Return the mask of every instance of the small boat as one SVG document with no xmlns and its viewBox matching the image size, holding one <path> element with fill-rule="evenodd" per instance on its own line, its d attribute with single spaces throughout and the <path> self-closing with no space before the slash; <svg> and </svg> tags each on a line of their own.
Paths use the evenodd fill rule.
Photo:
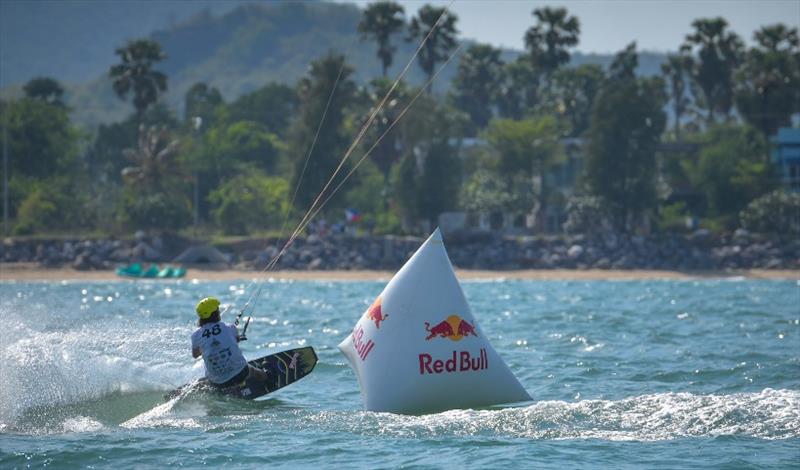
<svg viewBox="0 0 800 470">
<path fill-rule="evenodd" d="M 121 277 L 140 278 L 165 279 L 182 278 L 186 273 L 186 269 L 182 267 L 173 267 L 168 265 L 161 268 L 154 264 L 152 264 L 146 269 L 144 269 L 141 263 L 133 263 L 128 265 L 120 267 L 116 269 L 116 274 Z"/>
</svg>

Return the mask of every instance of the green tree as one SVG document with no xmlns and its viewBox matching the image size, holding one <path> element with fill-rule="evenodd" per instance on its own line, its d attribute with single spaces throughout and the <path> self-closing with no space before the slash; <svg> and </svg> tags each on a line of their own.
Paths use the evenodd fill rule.
<svg viewBox="0 0 800 470">
<path fill-rule="evenodd" d="M 663 108 L 666 101 L 663 81 L 659 78 L 638 79 L 629 71 L 635 68 L 635 62 L 631 64 L 630 55 L 632 50 L 630 46 L 617 55 L 610 73 L 611 77 L 595 101 L 589 132 L 588 153 L 585 166 L 586 183 L 592 194 L 601 198 L 607 203 L 616 228 L 623 231 L 631 230 L 636 224 L 636 218 L 654 208 L 656 203 L 656 149 L 665 126 L 666 118 Z"/>
<path fill-rule="evenodd" d="M 533 205 L 524 209 L 534 213 L 540 226 L 544 223 L 544 216 L 551 198 L 550 187 L 547 177 L 547 170 L 561 157 L 558 139 L 562 131 L 556 119 L 550 115 L 517 121 L 513 120 L 499 119 L 491 122 L 485 134 L 492 158 L 495 162 L 498 173 L 505 179 L 509 188 L 520 187 L 516 182 L 519 178 L 530 183 L 531 195 L 523 200 L 533 201 Z"/>
<path fill-rule="evenodd" d="M 58 81 L 47 77 L 38 77 L 30 80 L 24 85 L 23 90 L 26 96 L 33 99 L 38 99 L 55 106 L 64 107 L 62 99 L 64 92 L 63 88 Z"/>
<path fill-rule="evenodd" d="M 238 175 L 222 184 L 209 195 L 209 200 L 212 205 L 212 214 L 216 223 L 226 234 L 241 235 L 251 234 L 254 230 L 275 229 L 280 228 L 288 203 L 288 183 L 284 178 L 266 176 L 259 171 Z"/>
<path fill-rule="evenodd" d="M 126 186 L 123 191 L 121 209 L 118 215 L 121 224 L 130 229 L 139 229 L 161 231 L 172 231 L 181 229 L 191 223 L 192 217 L 190 201 L 183 193 L 177 191 L 144 193 L 137 191 L 133 186 Z"/>
<path fill-rule="evenodd" d="M 116 49 L 115 53 L 120 57 L 121 63 L 114 65 L 110 68 L 109 74 L 113 82 L 113 89 L 120 99 L 127 100 L 128 94 L 133 92 L 133 102 L 137 115 L 141 117 L 147 109 L 157 101 L 159 94 L 165 92 L 167 88 L 167 76 L 163 73 L 153 69 L 154 65 L 163 60 L 166 56 L 161 50 L 161 46 L 155 41 L 144 39 L 140 39 L 129 42 L 126 46 Z"/>
<path fill-rule="evenodd" d="M 147 109 L 143 116 L 139 117 L 133 114 L 121 122 L 99 125 L 88 152 L 89 159 L 88 172 L 93 183 L 117 185 L 121 182 L 121 170 L 128 165 L 123 153 L 124 149 L 136 147 L 138 142 L 140 126 L 175 129 L 180 125 L 172 112 L 160 103 Z"/>
<path fill-rule="evenodd" d="M 29 181 L 26 193 L 16 212 L 16 221 L 14 225 L 14 232 L 20 235 L 74 229 L 85 231 L 92 228 L 94 223 L 94 211 L 90 210 L 92 203 L 89 198 L 89 193 L 80 187 L 81 179 L 62 175 Z"/>
<path fill-rule="evenodd" d="M 179 142 L 171 138 L 169 131 L 165 128 L 147 127 L 141 125 L 139 131 L 139 137 L 137 147 L 123 150 L 123 156 L 134 165 L 122 169 L 122 175 L 125 182 L 145 191 L 158 191 L 167 188 L 165 183 L 176 171 L 176 158 L 178 151 Z"/>
<path fill-rule="evenodd" d="M 588 129 L 590 120 L 592 105 L 605 80 L 605 73 L 600 65 L 586 64 L 573 68 L 562 68 L 554 73 L 550 89 L 547 108 L 551 109 L 556 115 L 563 116 L 569 124 L 568 135 L 572 137 L 580 136 Z"/>
<path fill-rule="evenodd" d="M 751 201 L 771 190 L 774 186 L 770 165 L 763 158 L 767 144 L 765 139 L 753 128 L 729 124 L 714 126 L 705 133 L 696 137 L 701 149 L 696 159 L 688 163 L 688 171 L 694 187 L 698 188 L 704 195 L 705 203 L 705 215 L 712 217 L 719 217 L 731 219 Z"/>
<path fill-rule="evenodd" d="M 219 176 L 230 176 L 243 171 L 251 167 L 258 168 L 266 172 L 273 172 L 277 167 L 279 155 L 284 147 L 277 136 L 268 132 L 265 126 L 251 121 L 240 121 L 229 124 L 223 123 L 209 130 L 206 135 L 205 142 L 204 158 L 208 164 L 204 165 L 204 170 L 211 170 Z"/>
<path fill-rule="evenodd" d="M 687 74 L 690 72 L 692 63 L 691 58 L 681 54 L 669 54 L 667 59 L 661 66 L 662 74 L 667 84 L 673 112 L 675 120 L 674 128 L 676 141 L 680 141 L 681 119 L 685 114 L 689 105 L 689 100 L 687 96 L 686 83 Z"/>
<path fill-rule="evenodd" d="M 392 96 L 379 111 L 364 140 L 364 144 L 367 149 L 373 146 L 377 140 L 381 138 L 371 155 L 371 159 L 383 175 L 385 184 L 389 183 L 391 170 L 394 164 L 398 162 L 401 156 L 400 148 L 400 139 L 402 122 L 390 130 L 390 126 L 400 117 L 400 113 L 407 105 L 411 98 L 405 84 L 401 81 L 395 89 Z M 364 101 L 370 103 L 371 107 L 366 114 L 370 115 L 375 111 L 375 107 L 390 90 L 393 84 L 389 79 L 381 78 L 372 81 L 362 92 Z"/>
<path fill-rule="evenodd" d="M 348 141 L 343 131 L 345 108 L 352 104 L 355 91 L 355 83 L 349 78 L 353 69 L 344 63 L 344 56 L 331 53 L 316 61 L 312 62 L 308 76 L 301 80 L 298 87 L 300 99 L 299 117 L 292 125 L 289 131 L 289 159 L 293 169 L 292 174 L 291 185 L 297 193 L 297 203 L 299 207 L 308 208 L 331 177 L 345 153 Z M 337 184 L 344 175 L 343 170 L 332 184 Z M 317 143 L 309 155 L 309 149 L 313 142 Z M 335 92 L 331 95 L 337 80 L 340 76 Z M 325 114 L 324 122 L 320 122 L 322 115 Z"/>
<path fill-rule="evenodd" d="M 561 131 L 555 118 L 551 116 L 543 116 L 522 120 L 497 119 L 491 123 L 485 134 L 491 153 L 495 157 L 497 168 L 501 175 L 509 179 L 518 174 L 530 179 L 541 175 L 548 166 L 556 161 L 558 157 L 558 137 Z"/>
<path fill-rule="evenodd" d="M 412 227 L 419 218 L 418 203 L 419 193 L 417 185 L 420 170 L 415 156 L 411 153 L 405 153 L 399 162 L 392 170 L 391 178 L 393 198 L 393 204 L 401 219 L 402 225 L 405 228 Z"/>
<path fill-rule="evenodd" d="M 286 151 L 285 143 L 274 134 L 268 131 L 265 125 L 250 121 L 229 122 L 220 118 L 212 127 L 208 128 L 200 135 L 191 136 L 197 144 L 184 146 L 180 158 L 183 168 L 192 172 L 197 181 L 198 201 L 198 215 L 205 219 L 209 214 L 208 195 L 221 183 L 240 174 L 258 171 L 269 173 L 276 172 L 283 166 L 282 154 Z"/>
<path fill-rule="evenodd" d="M 711 124 L 715 121 L 717 113 L 727 119 L 733 104 L 733 87 L 734 73 L 741 61 L 743 44 L 738 35 L 727 30 L 727 21 L 722 18 L 696 19 L 692 24 L 695 30 L 692 34 L 687 35 L 681 49 L 684 52 L 697 54 L 697 60 L 693 60 L 691 75 L 693 82 L 698 86 L 695 95 L 703 98 L 697 102 L 701 104 L 708 110 L 707 123 Z"/>
<path fill-rule="evenodd" d="M 444 62 L 449 56 L 450 52 L 456 47 L 456 36 L 459 32 L 456 28 L 457 16 L 444 8 L 437 8 L 427 4 L 418 11 L 417 16 L 413 17 L 409 25 L 409 41 L 416 41 L 420 42 L 427 37 L 427 40 L 418 55 L 419 65 L 430 81 L 435 73 L 437 64 Z M 428 92 L 432 94 L 432 81 L 428 88 Z"/>
<path fill-rule="evenodd" d="M 525 44 L 534 67 L 542 71 L 548 84 L 552 75 L 559 67 L 570 61 L 569 49 L 576 46 L 579 42 L 580 24 L 578 18 L 568 15 L 568 11 L 564 8 L 546 8 L 534 9 L 533 14 L 537 20 L 537 24 L 528 30 L 525 35 Z"/>
<path fill-rule="evenodd" d="M 396 47 L 391 44 L 390 41 L 392 35 L 402 30 L 405 24 L 403 7 L 396 3 L 389 1 L 380 1 L 369 5 L 365 9 L 361 20 L 358 25 L 358 31 L 361 35 L 363 39 L 374 39 L 378 45 L 377 55 L 382 65 L 382 74 L 386 78 L 388 69 L 391 65 L 393 60 L 393 56 L 396 51 Z"/>
<path fill-rule="evenodd" d="M 357 209 L 366 218 L 370 218 L 374 219 L 376 215 L 386 210 L 383 203 L 384 199 L 381 194 L 387 190 L 386 182 L 383 174 L 372 162 L 366 161 L 358 168 L 357 178 L 347 185 L 347 194 L 346 196 L 347 206 Z"/>
<path fill-rule="evenodd" d="M 59 106 L 54 106 L 43 100 L 25 97 L 18 100 L 0 102 L 2 117 L 7 120 L 7 131 L 10 175 L 23 175 L 37 178 L 41 178 L 73 171 L 75 169 L 79 139 L 79 134 L 71 125 L 66 108 Z"/>
<path fill-rule="evenodd" d="M 461 181 L 460 162 L 458 158 L 457 151 L 449 142 L 448 138 L 441 136 L 432 142 L 423 158 L 422 172 L 419 187 L 420 192 L 418 196 L 420 215 L 429 221 L 432 228 L 438 224 L 438 216 L 443 212 L 456 210 L 458 202 L 458 191 Z"/>
<path fill-rule="evenodd" d="M 193 85 L 186 93 L 185 98 L 184 121 L 189 122 L 196 118 L 200 118 L 200 124 L 204 126 L 212 126 L 214 120 L 216 108 L 224 103 L 222 96 L 218 89 L 210 86 L 205 83 L 200 82 Z"/>
<path fill-rule="evenodd" d="M 460 192 L 461 207 L 469 212 L 488 214 L 491 220 L 502 220 L 503 214 L 510 213 L 519 213 L 529 211 L 534 203 L 534 188 L 530 179 L 521 174 L 513 175 L 504 177 L 496 172 L 486 168 L 479 168 L 470 175 Z"/>
<path fill-rule="evenodd" d="M 125 185 L 119 215 L 120 220 L 123 224 L 132 228 L 156 229 L 160 230 L 181 228 L 191 221 L 191 206 L 181 176 L 183 172 L 176 162 L 180 143 L 171 137 L 169 130 L 165 128 L 147 127 L 141 125 L 138 142 L 135 148 L 126 149 L 123 154 L 133 165 L 122 169 L 122 174 Z"/>
<path fill-rule="evenodd" d="M 498 112 L 501 117 L 518 120 L 522 119 L 529 110 L 533 109 L 538 105 L 540 74 L 533 66 L 527 57 L 518 57 L 517 59 L 506 64 L 502 69 L 497 99 Z"/>
<path fill-rule="evenodd" d="M 791 122 L 791 115 L 800 111 L 800 45 L 797 28 L 787 28 L 783 23 L 770 26 L 766 26 L 753 34 L 758 46 L 749 50 L 742 66 L 737 74 L 736 87 L 736 103 L 739 111 L 747 122 L 758 129 L 767 137 L 775 134 L 780 127 L 789 126 Z"/>
<path fill-rule="evenodd" d="M 500 57 L 501 51 L 489 45 L 479 44 L 470 47 L 461 57 L 457 72 L 453 82 L 453 99 L 455 106 L 468 114 L 475 127 L 479 129 L 486 127 L 493 114 L 492 105 L 495 101 L 499 93 L 498 89 L 501 80 L 502 68 L 504 64 Z"/>
<path fill-rule="evenodd" d="M 633 81 L 636 77 L 636 70 L 638 66 L 638 54 L 636 48 L 636 42 L 631 42 L 622 50 L 616 54 L 609 68 L 608 77 L 609 83 Z"/>
<path fill-rule="evenodd" d="M 242 95 L 227 107 L 229 115 L 228 119 L 233 122 L 240 121 L 249 121 L 263 124 L 270 132 L 283 136 L 289 125 L 290 119 L 297 112 L 298 98 L 296 91 L 287 85 L 275 83 L 270 83 L 252 92 Z"/>
<path fill-rule="evenodd" d="M 402 146 L 404 154 L 392 174 L 392 184 L 393 200 L 403 220 L 406 227 L 412 227 L 420 220 L 425 220 L 434 226 L 440 213 L 458 208 L 458 189 L 461 183 L 461 167 L 454 141 L 461 135 L 464 124 L 461 119 L 461 114 L 429 97 L 419 99 L 410 114 L 404 119 Z"/>
</svg>

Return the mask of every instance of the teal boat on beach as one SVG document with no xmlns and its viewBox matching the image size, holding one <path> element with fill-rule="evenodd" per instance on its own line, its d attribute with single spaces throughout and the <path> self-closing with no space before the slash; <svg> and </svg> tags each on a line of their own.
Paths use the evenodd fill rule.
<svg viewBox="0 0 800 470">
<path fill-rule="evenodd" d="M 156 264 L 151 264 L 148 269 L 144 269 L 141 263 L 134 263 L 120 267 L 116 269 L 116 274 L 122 277 L 160 279 L 168 279 L 181 278 L 186 274 L 186 269 L 182 267 L 173 267 L 168 265 L 163 268 L 159 268 Z"/>
</svg>

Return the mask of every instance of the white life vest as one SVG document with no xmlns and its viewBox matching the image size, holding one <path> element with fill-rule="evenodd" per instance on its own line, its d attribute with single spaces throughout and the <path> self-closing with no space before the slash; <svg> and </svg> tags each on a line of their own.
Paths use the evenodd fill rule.
<svg viewBox="0 0 800 470">
<path fill-rule="evenodd" d="M 237 330 L 235 326 L 219 322 L 207 323 L 194 332 L 191 337 L 192 348 L 200 350 L 203 357 L 207 380 L 218 384 L 223 383 L 231 379 L 239 373 L 248 365 L 237 343 Z"/>
</svg>

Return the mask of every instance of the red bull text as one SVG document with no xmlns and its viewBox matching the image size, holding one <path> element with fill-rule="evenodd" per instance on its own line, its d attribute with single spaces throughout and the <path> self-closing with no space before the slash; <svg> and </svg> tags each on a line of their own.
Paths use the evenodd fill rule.
<svg viewBox="0 0 800 470">
<path fill-rule="evenodd" d="M 353 343 L 356 351 L 361 360 L 365 361 L 368 355 L 374 347 L 374 342 L 370 339 L 364 341 L 364 331 L 358 324 L 352 333 Z"/>
<path fill-rule="evenodd" d="M 488 369 L 488 356 L 485 349 L 481 348 L 478 355 L 473 354 L 468 351 L 453 351 L 451 357 L 447 359 L 434 359 L 431 354 L 425 353 L 419 354 L 419 367 L 420 375 L 431 374 L 435 374 L 470 371 L 476 371 Z"/>
</svg>

